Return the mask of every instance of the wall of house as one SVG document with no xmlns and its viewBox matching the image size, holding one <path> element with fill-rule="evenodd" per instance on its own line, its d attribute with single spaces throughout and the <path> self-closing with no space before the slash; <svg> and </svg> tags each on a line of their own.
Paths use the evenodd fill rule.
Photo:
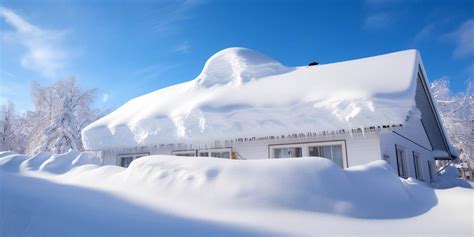
<svg viewBox="0 0 474 237">
<path fill-rule="evenodd" d="M 245 159 L 269 159 L 269 146 L 281 144 L 308 143 L 334 141 L 344 141 L 347 157 L 347 163 L 348 167 L 365 164 L 375 160 L 381 159 L 380 153 L 379 136 L 378 132 L 370 132 L 372 133 L 360 134 L 354 134 L 332 135 L 307 138 L 294 138 L 273 140 L 255 141 L 239 143 L 235 143 L 232 145 L 232 149 Z M 161 147 L 140 147 L 142 148 L 124 149 L 110 149 L 103 152 L 103 165 L 119 165 L 118 156 L 122 154 L 145 153 L 170 155 L 173 150 L 185 150 L 185 148 Z"/>
<path fill-rule="evenodd" d="M 156 147 L 158 148 L 153 147 L 143 146 L 144 147 L 130 148 L 110 149 L 103 151 L 102 152 L 102 157 L 103 165 L 120 165 L 120 161 L 118 159 L 119 156 L 129 154 L 145 154 L 156 155 L 160 154 L 165 155 L 170 155 L 173 149 L 172 148 L 164 147 Z"/>
<path fill-rule="evenodd" d="M 269 146 L 274 145 L 301 143 L 326 142 L 329 141 L 345 141 L 348 161 L 348 167 L 364 164 L 376 160 L 380 159 L 380 149 L 378 137 L 378 133 L 368 133 L 364 134 L 353 134 L 335 135 L 306 138 L 298 138 L 262 141 L 251 143 L 234 144 L 234 149 L 243 157 L 247 159 L 264 159 L 269 158 Z"/>
<path fill-rule="evenodd" d="M 414 178 L 416 177 L 415 170 L 415 165 L 413 156 L 413 152 L 420 154 L 422 161 L 422 180 L 426 181 L 430 181 L 430 177 L 428 165 L 432 165 L 427 162 L 429 161 L 433 161 L 432 152 L 431 153 L 432 148 L 428 138 L 419 118 L 412 116 L 403 128 L 398 129 L 391 131 L 387 131 L 380 134 L 380 146 L 381 156 L 387 158 L 387 160 L 396 171 L 398 167 L 396 156 L 396 145 L 403 147 L 405 149 L 409 176 Z M 432 170 L 433 172 L 435 167 L 432 166 Z M 432 177 L 435 178 L 434 172 Z"/>
</svg>

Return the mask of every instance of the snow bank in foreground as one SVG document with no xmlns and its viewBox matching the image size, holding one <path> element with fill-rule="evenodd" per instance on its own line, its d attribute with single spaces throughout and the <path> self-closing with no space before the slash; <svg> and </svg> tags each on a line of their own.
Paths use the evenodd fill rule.
<svg viewBox="0 0 474 237">
<path fill-rule="evenodd" d="M 66 153 L 62 154 L 56 154 L 46 151 L 38 153 L 30 157 L 25 155 L 16 154 L 12 152 L 6 153 L 0 152 L 0 169 L 8 171 L 12 171 L 16 172 L 21 171 L 43 171 L 58 174 L 65 173 L 71 170 L 72 168 L 84 165 L 100 165 L 101 161 L 99 158 L 95 157 L 93 153 L 85 152 L 79 152 L 74 150 L 70 150 Z"/>
<path fill-rule="evenodd" d="M 421 61 L 419 54 L 413 50 L 343 62 L 309 67 L 287 67 L 253 50 L 241 48 L 229 48 L 217 53 L 209 59 L 200 75 L 191 81 L 158 90 L 130 101 L 121 107 L 91 124 L 83 130 L 83 144 L 90 150 L 158 144 L 204 142 L 245 137 L 279 136 L 285 134 L 330 131 L 375 126 L 404 124 L 409 111 L 415 109 L 416 71 Z"/>
<path fill-rule="evenodd" d="M 400 179 L 389 165 L 382 161 L 343 170 L 327 159 L 316 158 L 260 160 L 230 160 L 200 157 L 196 158 L 165 156 L 143 157 L 134 161 L 128 169 L 115 166 L 82 165 L 60 175 L 48 172 L 33 171 L 39 165 L 30 158 L 19 155 L 8 155 L 0 158 L 0 166 L 2 210 L 9 217 L 0 221 L 0 229 L 8 235 L 84 235 L 116 236 L 121 235 L 221 235 L 316 235 L 320 234 L 365 235 L 439 234 L 446 235 L 469 235 L 472 231 L 469 208 L 472 208 L 472 190 L 435 190 L 412 179 Z M 70 167 L 73 161 L 95 160 L 91 157 L 71 159 L 73 152 L 59 156 L 52 156 L 39 166 L 62 172 L 61 165 L 51 165 L 62 157 Z M 456 229 L 444 228 L 456 224 Z M 24 170 L 18 167 L 29 167 Z"/>
<path fill-rule="evenodd" d="M 122 178 L 137 184 L 145 184 L 154 189 L 181 197 L 186 196 L 195 198 L 199 197 L 216 201 L 237 203 L 244 205 L 298 209 L 309 211 L 323 212 L 363 218 L 398 218 L 418 215 L 427 211 L 437 203 L 436 198 L 432 189 L 413 181 L 402 181 L 385 161 L 378 161 L 362 167 L 358 167 L 342 170 L 330 160 L 321 158 L 283 159 L 236 161 L 219 159 L 199 158 L 192 159 L 179 157 L 165 156 L 153 156 L 134 161 L 130 167 L 121 174 Z"/>
</svg>

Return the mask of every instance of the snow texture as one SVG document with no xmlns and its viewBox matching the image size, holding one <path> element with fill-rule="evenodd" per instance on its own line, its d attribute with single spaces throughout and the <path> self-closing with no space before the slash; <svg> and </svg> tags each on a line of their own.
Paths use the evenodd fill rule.
<svg viewBox="0 0 474 237">
<path fill-rule="evenodd" d="M 280 159 L 268 160 L 233 160 L 199 157 L 195 158 L 166 156 L 143 157 L 133 161 L 129 167 L 85 165 L 76 167 L 61 175 L 45 172 L 19 169 L 28 157 L 12 154 L 0 158 L 0 166 L 2 211 L 8 218 L 2 218 L 0 224 L 1 234 L 7 236 L 88 236 L 213 235 L 217 236 L 280 235 L 415 235 L 471 236 L 472 232 L 472 204 L 473 190 L 460 188 L 436 190 L 421 182 L 411 179 L 401 179 L 387 163 L 380 161 L 343 170 L 329 160 L 321 158 Z M 63 157 L 70 162 L 73 152 L 45 161 L 41 166 Z M 449 174 L 445 178 L 456 179 L 455 175 Z M 457 226 L 452 229 L 445 226 Z"/>
<path fill-rule="evenodd" d="M 421 65 L 421 59 L 417 50 L 409 50 L 379 56 L 317 66 L 287 67 L 276 61 L 253 50 L 242 48 L 228 48 L 217 53 L 207 61 L 201 74 L 193 80 L 159 90 L 131 100 L 121 107 L 86 127 L 82 134 L 85 148 L 94 150 L 156 144 L 185 143 L 201 143 L 245 137 L 277 136 L 284 134 L 331 131 L 376 126 L 404 124 L 409 112 L 415 108 L 416 74 L 418 65 Z"/>
</svg>

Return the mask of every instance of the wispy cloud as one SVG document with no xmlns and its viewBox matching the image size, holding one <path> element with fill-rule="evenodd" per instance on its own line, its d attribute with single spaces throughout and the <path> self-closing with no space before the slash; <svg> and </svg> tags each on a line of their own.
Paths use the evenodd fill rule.
<svg viewBox="0 0 474 237">
<path fill-rule="evenodd" d="M 456 42 L 456 46 L 453 53 L 454 57 L 461 58 L 469 56 L 474 56 L 474 19 L 469 19 L 462 23 L 460 27 L 455 31 L 446 35 L 446 37 Z"/>
<path fill-rule="evenodd" d="M 157 64 L 153 64 L 155 65 L 150 65 L 140 69 L 134 72 L 134 76 L 139 79 L 145 81 L 156 79 L 162 74 L 172 69 L 177 67 L 178 65 Z"/>
<path fill-rule="evenodd" d="M 204 2 L 200 0 L 173 0 L 171 1 L 166 1 L 160 2 L 157 6 L 153 8 L 151 13 L 152 17 L 152 30 L 160 33 L 171 32 L 175 31 L 178 23 L 187 20 L 191 18 L 190 11 Z"/>
<path fill-rule="evenodd" d="M 175 47 L 174 50 L 176 52 L 183 53 L 187 53 L 190 49 L 191 46 L 189 42 L 188 41 L 184 41 L 182 42 Z"/>
<path fill-rule="evenodd" d="M 60 47 L 61 44 L 65 35 L 65 31 L 59 31 L 43 29 L 29 22 L 12 10 L 4 7 L 0 7 L 0 17 L 15 30 L 3 32 L 3 40 L 7 43 L 18 43 L 24 46 L 27 50 L 26 54 L 21 56 L 21 65 L 26 68 L 34 70 L 38 72 L 45 77 L 50 78 L 56 77 L 60 71 L 64 68 L 69 56 L 67 51 Z"/>
<path fill-rule="evenodd" d="M 366 0 L 365 5 L 367 9 L 367 14 L 364 23 L 364 28 L 374 30 L 379 30 L 384 29 L 394 24 L 398 20 L 400 7 L 402 6 L 403 0 Z"/>
<path fill-rule="evenodd" d="M 430 37 L 433 33 L 435 29 L 436 28 L 434 23 L 430 23 L 426 25 L 415 35 L 415 36 L 413 40 L 414 43 L 417 43 L 422 41 Z"/>
<path fill-rule="evenodd" d="M 372 14 L 367 17 L 365 23 L 365 27 L 369 29 L 381 29 L 385 28 L 390 25 L 394 22 L 394 20 L 393 16 L 389 13 L 385 12 L 381 12 L 381 13 Z"/>
</svg>

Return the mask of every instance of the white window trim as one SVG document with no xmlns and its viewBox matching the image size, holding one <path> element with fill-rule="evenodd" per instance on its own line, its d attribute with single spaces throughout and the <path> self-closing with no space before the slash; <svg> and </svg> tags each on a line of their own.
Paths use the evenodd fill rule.
<svg viewBox="0 0 474 237">
<path fill-rule="evenodd" d="M 203 152 L 208 152 L 208 156 L 206 157 L 212 157 L 211 154 L 211 152 L 229 152 L 229 159 L 231 159 L 232 155 L 232 148 L 228 147 L 229 148 L 220 148 L 204 149 L 198 149 L 197 153 L 198 155 L 198 156 Z M 199 156 L 202 157 L 204 156 Z M 213 157 L 216 158 L 218 157 Z"/>
<path fill-rule="evenodd" d="M 149 156 L 151 154 L 149 153 L 129 153 L 127 154 L 118 154 L 117 157 L 116 161 L 116 165 L 122 167 L 121 164 L 121 162 L 122 158 L 131 157 L 132 157 L 132 161 L 141 157 L 145 156 Z"/>
<path fill-rule="evenodd" d="M 410 177 L 410 169 L 408 159 L 408 150 L 403 146 L 397 144 L 395 145 L 396 149 L 397 168 L 397 173 L 399 173 L 400 164 L 402 167 L 402 171 L 404 172 L 401 177 L 406 179 Z M 402 164 L 399 163 L 398 160 L 398 150 L 402 151 L 404 153 L 404 157 L 401 158 L 402 162 Z"/>
<path fill-rule="evenodd" d="M 423 161 L 424 161 L 422 156 L 421 153 L 414 151 L 412 153 L 413 159 L 413 163 L 415 171 L 415 176 L 418 180 L 423 181 L 425 180 L 424 175 Z M 417 156 L 418 158 L 418 159 L 416 158 Z"/>
<path fill-rule="evenodd" d="M 269 158 L 273 159 L 275 154 L 274 150 L 276 149 L 283 148 L 290 148 L 301 147 L 302 149 L 302 157 L 309 157 L 309 147 L 316 146 L 326 146 L 337 145 L 341 145 L 342 149 L 342 152 L 343 168 L 348 168 L 347 159 L 346 146 L 345 141 L 341 140 L 342 141 L 323 141 L 317 142 L 299 143 L 285 144 L 269 145 Z"/>
<path fill-rule="evenodd" d="M 194 156 L 192 157 L 196 157 L 196 150 L 179 150 L 177 151 L 172 151 L 172 155 L 176 156 L 180 155 L 184 155 L 191 154 Z"/>
</svg>

